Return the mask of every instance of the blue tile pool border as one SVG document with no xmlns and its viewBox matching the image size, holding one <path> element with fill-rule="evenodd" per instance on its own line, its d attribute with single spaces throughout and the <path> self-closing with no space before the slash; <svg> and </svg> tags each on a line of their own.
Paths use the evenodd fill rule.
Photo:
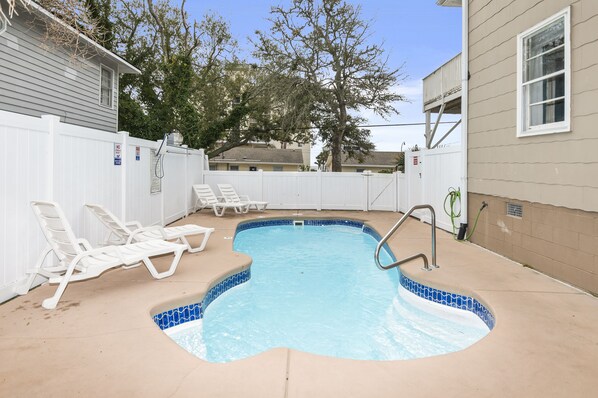
<svg viewBox="0 0 598 398">
<path fill-rule="evenodd" d="M 240 272 L 232 275 L 226 278 L 209 289 L 207 293 L 201 301 L 176 308 L 154 315 L 152 320 L 163 330 L 188 322 L 202 319 L 206 309 L 216 298 L 226 291 L 236 286 L 249 280 L 251 276 L 251 270 L 248 268 Z"/>
<path fill-rule="evenodd" d="M 199 302 L 183 306 L 157 314 L 153 316 L 154 322 L 163 330 L 191 321 L 202 319 L 206 309 L 216 298 L 229 289 L 249 280 L 252 274 L 249 268 L 226 278 L 208 290 L 204 298 Z M 476 315 L 492 330 L 495 324 L 495 319 L 492 313 L 481 303 L 477 299 L 464 295 L 448 292 L 424 285 L 409 278 L 399 271 L 401 286 L 407 290 L 424 299 L 447 306 L 472 312 Z M 360 221 L 341 219 L 303 219 L 305 226 L 319 226 L 340 225 L 358 228 L 378 241 L 382 238 L 380 234 L 371 227 Z M 273 219 L 269 220 L 249 221 L 238 225 L 235 234 L 250 229 L 271 226 L 293 225 L 295 219 Z M 385 245 L 387 251 L 394 261 L 397 261 L 389 247 Z"/>
</svg>

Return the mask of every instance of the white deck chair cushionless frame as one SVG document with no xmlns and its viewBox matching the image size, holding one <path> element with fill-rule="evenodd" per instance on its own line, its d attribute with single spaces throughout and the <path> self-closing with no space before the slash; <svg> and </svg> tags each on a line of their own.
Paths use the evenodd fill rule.
<svg viewBox="0 0 598 398">
<path fill-rule="evenodd" d="M 167 227 L 156 226 L 144 227 L 137 221 L 124 223 L 110 211 L 101 205 L 95 204 L 86 204 L 85 206 L 109 229 L 105 241 L 106 244 L 127 244 L 157 239 L 166 240 L 176 240 L 186 246 L 187 250 L 191 253 L 203 251 L 214 229 L 215 228 L 208 228 L 193 224 L 189 224 L 181 226 Z M 204 233 L 204 238 L 198 247 L 193 248 L 187 239 L 188 236 L 198 235 Z M 136 229 L 130 229 L 129 226 L 133 226 Z"/>
<path fill-rule="evenodd" d="M 217 184 L 220 191 L 226 202 L 231 203 L 240 203 L 247 204 L 250 210 L 252 208 L 259 211 L 264 211 L 268 204 L 268 202 L 262 201 L 256 201 L 250 200 L 247 195 L 238 195 L 233 186 L 229 184 Z"/>
<path fill-rule="evenodd" d="M 37 261 L 34 269 L 30 271 L 27 280 L 15 289 L 16 294 L 24 295 L 29 291 L 37 274 L 41 275 L 49 279 L 49 283 L 59 283 L 54 295 L 42 301 L 42 306 L 47 309 L 54 309 L 57 305 L 69 282 L 95 278 L 108 269 L 123 266 L 135 266 L 141 261 L 155 279 L 161 279 L 173 275 L 178 265 L 186 246 L 162 240 L 153 240 L 120 246 L 109 246 L 93 249 L 87 240 L 76 238 L 62 210 L 58 204 L 53 202 L 33 201 L 31 205 L 45 237 L 47 241 L 47 245 Z M 166 271 L 159 273 L 149 258 L 165 254 L 173 254 L 174 258 Z M 44 261 L 51 251 L 55 254 L 59 261 L 57 266 L 44 266 Z"/>
<path fill-rule="evenodd" d="M 216 196 L 208 184 L 196 184 L 192 186 L 196 196 L 195 209 L 193 210 L 208 208 L 212 208 L 216 216 L 220 217 L 225 213 L 226 209 L 234 209 L 235 213 L 247 213 L 249 210 L 249 205 L 245 203 L 231 203 L 220 201 Z"/>
</svg>

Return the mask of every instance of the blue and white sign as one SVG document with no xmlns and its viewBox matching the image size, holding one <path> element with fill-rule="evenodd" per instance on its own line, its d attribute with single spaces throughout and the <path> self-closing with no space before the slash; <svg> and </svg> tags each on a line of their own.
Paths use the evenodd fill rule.
<svg viewBox="0 0 598 398">
<path fill-rule="evenodd" d="M 122 144 L 118 143 L 114 143 L 114 165 L 118 165 L 117 166 L 122 164 Z"/>
</svg>

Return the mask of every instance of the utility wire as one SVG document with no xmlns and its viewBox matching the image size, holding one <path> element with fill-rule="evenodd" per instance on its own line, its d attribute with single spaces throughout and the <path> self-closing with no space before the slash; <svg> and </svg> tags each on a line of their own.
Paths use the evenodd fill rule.
<svg viewBox="0 0 598 398">
<path fill-rule="evenodd" d="M 416 123 L 402 123 L 380 124 L 362 125 L 358 125 L 355 127 L 364 128 L 368 128 L 391 127 L 414 126 L 423 126 L 427 124 L 424 122 L 418 122 Z M 317 129 L 317 127 L 295 127 L 294 130 L 308 130 Z M 439 122 L 439 124 L 453 124 L 459 121 L 442 121 L 444 122 Z M 275 131 L 286 130 L 282 128 L 268 128 L 267 130 L 273 130 Z M 241 132 L 246 132 L 251 131 L 248 129 L 235 130 Z"/>
</svg>

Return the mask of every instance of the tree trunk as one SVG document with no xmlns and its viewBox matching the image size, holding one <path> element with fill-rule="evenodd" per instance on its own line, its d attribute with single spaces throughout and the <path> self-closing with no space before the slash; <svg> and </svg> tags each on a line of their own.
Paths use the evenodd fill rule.
<svg viewBox="0 0 598 398">
<path fill-rule="evenodd" d="M 340 133 L 337 132 L 331 144 L 332 172 L 342 172 L 342 139 L 337 139 L 337 137 L 340 137 Z"/>
<path fill-rule="evenodd" d="M 331 157 L 332 155 L 332 172 L 342 172 L 342 144 L 347 122 L 347 113 L 346 106 L 340 94 L 337 94 L 339 100 L 338 129 L 334 134 L 332 138 Z"/>
</svg>

